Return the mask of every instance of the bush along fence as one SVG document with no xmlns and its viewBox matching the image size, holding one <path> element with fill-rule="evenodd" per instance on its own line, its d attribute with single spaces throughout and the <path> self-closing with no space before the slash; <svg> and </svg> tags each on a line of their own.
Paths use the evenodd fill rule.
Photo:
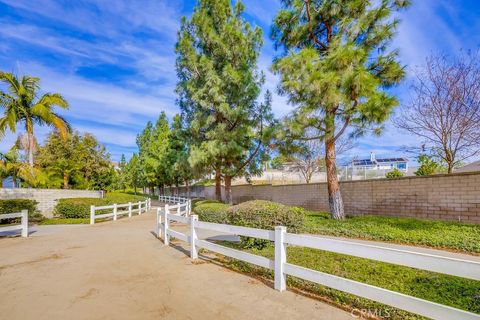
<svg viewBox="0 0 480 320">
<path fill-rule="evenodd" d="M 22 237 L 28 237 L 28 210 L 22 210 L 21 212 L 4 214 L 0 214 L 0 220 L 7 219 L 17 218 L 21 218 L 21 223 L 19 224 L 4 226 L 0 226 L 0 232 L 4 232 L 17 230 L 21 230 L 21 233 Z"/>
<path fill-rule="evenodd" d="M 90 224 L 95 224 L 96 219 L 110 218 L 111 216 L 115 221 L 120 216 L 128 214 L 128 217 L 132 217 L 132 213 L 138 213 L 139 216 L 144 212 L 148 211 L 151 207 L 151 199 L 149 198 L 144 201 L 140 201 L 135 203 L 130 202 L 125 204 L 116 204 L 104 206 L 98 206 L 92 205 L 90 208 Z M 110 209 L 113 211 L 108 212 Z M 98 211 L 101 214 L 97 214 Z"/>
<path fill-rule="evenodd" d="M 273 230 L 267 230 L 198 221 L 198 215 L 184 216 L 172 214 L 167 210 L 158 210 L 157 215 L 157 224 L 156 229 L 158 237 L 163 237 L 165 246 L 169 244 L 169 236 L 190 243 L 190 255 L 192 259 L 198 259 L 198 248 L 202 248 L 236 259 L 262 267 L 274 270 L 274 289 L 281 291 L 286 290 L 286 275 L 292 276 L 375 301 L 433 319 L 449 319 L 480 320 L 480 315 L 389 290 L 291 264 L 287 262 L 286 250 L 289 245 L 305 247 L 333 252 L 440 273 L 476 280 L 480 280 L 480 263 L 477 262 L 382 247 L 328 238 L 288 233 L 285 227 L 279 225 Z M 275 251 L 274 260 L 223 246 L 197 238 L 197 229 L 202 229 L 272 241 L 275 245 Z M 190 235 L 169 229 L 170 221 L 173 221 L 190 225 Z"/>
</svg>

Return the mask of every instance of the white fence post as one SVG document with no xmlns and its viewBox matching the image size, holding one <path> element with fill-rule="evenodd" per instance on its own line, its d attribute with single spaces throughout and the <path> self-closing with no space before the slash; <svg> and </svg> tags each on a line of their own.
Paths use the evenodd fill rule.
<svg viewBox="0 0 480 320">
<path fill-rule="evenodd" d="M 169 211 L 168 204 L 166 204 L 164 208 L 164 212 L 163 227 L 163 233 L 164 243 L 165 245 L 169 245 L 168 228 L 169 221 L 168 218 Z"/>
<path fill-rule="evenodd" d="M 181 206 L 180 208 L 181 204 L 179 203 L 177 203 L 178 206 L 177 211 L 177 215 L 179 215 L 180 217 L 181 213 Z"/>
<path fill-rule="evenodd" d="M 94 224 L 95 222 L 95 207 L 96 206 L 92 205 L 90 207 L 90 224 Z"/>
<path fill-rule="evenodd" d="M 161 208 L 157 208 L 157 210 L 156 215 L 157 213 L 156 220 L 156 233 L 158 238 L 162 237 L 161 236 Z"/>
<path fill-rule="evenodd" d="M 275 267 L 274 272 L 274 288 L 280 292 L 286 290 L 286 276 L 284 271 L 284 267 L 286 262 L 286 244 L 284 243 L 284 239 L 286 231 L 286 227 L 282 226 L 275 226 L 275 258 L 274 263 Z"/>
<path fill-rule="evenodd" d="M 131 217 L 132 215 L 132 204 L 130 201 L 128 204 L 128 216 Z"/>
<path fill-rule="evenodd" d="M 141 201 L 139 201 L 138 204 L 138 213 L 140 216 L 142 212 L 141 209 L 142 211 L 141 206 Z"/>
<path fill-rule="evenodd" d="M 148 205 L 148 209 L 146 210 L 150 210 L 151 208 L 151 198 L 149 198 L 147 199 Z"/>
<path fill-rule="evenodd" d="M 28 210 L 23 210 L 21 211 L 22 213 L 21 223 L 22 225 L 22 231 L 21 233 L 22 237 L 28 237 Z"/>
<path fill-rule="evenodd" d="M 116 202 L 113 206 L 113 219 L 114 221 L 117 220 L 117 206 Z"/>
<path fill-rule="evenodd" d="M 197 235 L 195 227 L 195 222 L 198 221 L 198 216 L 196 215 L 192 215 L 190 218 L 190 244 L 191 248 L 190 252 L 191 256 L 191 259 L 197 259 L 198 257 L 198 252 L 196 246 Z"/>
</svg>

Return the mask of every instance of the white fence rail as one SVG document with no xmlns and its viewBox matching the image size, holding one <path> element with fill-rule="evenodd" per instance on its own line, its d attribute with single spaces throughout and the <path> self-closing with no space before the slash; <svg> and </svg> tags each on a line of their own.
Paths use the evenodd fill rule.
<svg viewBox="0 0 480 320">
<path fill-rule="evenodd" d="M 107 218 L 112 217 L 114 221 L 120 216 L 124 215 L 128 215 L 128 217 L 131 217 L 133 213 L 137 213 L 140 215 L 145 212 L 151 208 L 151 199 L 149 198 L 144 201 L 139 201 L 134 203 L 130 202 L 125 204 L 116 204 L 104 206 L 96 206 L 92 205 L 90 208 L 90 224 L 94 224 L 96 219 Z M 108 210 L 109 209 L 113 210 L 110 212 L 97 214 L 97 210 L 98 211 Z"/>
<path fill-rule="evenodd" d="M 277 227 L 273 231 L 198 221 L 198 216 L 182 217 L 172 214 L 167 210 L 158 209 L 157 214 L 157 235 L 163 238 L 165 244 L 169 245 L 169 237 L 174 237 L 190 244 L 190 254 L 192 259 L 198 258 L 198 248 L 202 248 L 266 268 L 274 270 L 274 288 L 283 292 L 286 288 L 286 276 L 289 275 L 372 300 L 417 314 L 434 319 L 445 319 L 480 320 L 480 315 L 389 290 L 295 265 L 288 263 L 286 256 L 286 247 L 290 245 L 312 248 L 360 257 L 399 265 L 476 280 L 480 281 L 480 263 L 477 262 L 383 247 L 323 237 L 287 233 L 286 228 L 281 226 Z M 226 233 L 263 239 L 273 241 L 275 245 L 275 260 L 226 247 L 197 238 L 197 229 L 203 229 Z M 190 235 L 169 229 L 170 221 L 190 224 Z"/>
<path fill-rule="evenodd" d="M 0 214 L 0 220 L 4 219 L 17 218 L 21 218 L 21 223 L 19 224 L 4 226 L 0 226 L 0 232 L 4 232 L 17 230 L 21 230 L 21 233 L 22 237 L 28 237 L 28 210 L 22 210 L 21 212 L 4 214 Z"/>
<path fill-rule="evenodd" d="M 165 206 L 165 210 L 177 210 L 176 214 L 178 215 L 182 215 L 189 216 L 191 213 L 191 199 L 185 197 L 171 196 L 163 196 L 159 195 L 158 200 L 162 202 L 168 204 L 166 205 Z M 176 205 L 167 205 L 170 203 L 174 203 Z"/>
</svg>

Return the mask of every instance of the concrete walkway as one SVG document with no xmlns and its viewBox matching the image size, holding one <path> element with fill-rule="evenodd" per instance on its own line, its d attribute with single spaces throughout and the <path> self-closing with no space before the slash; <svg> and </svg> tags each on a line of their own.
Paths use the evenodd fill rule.
<svg viewBox="0 0 480 320">
<path fill-rule="evenodd" d="M 195 264 L 179 249 L 165 246 L 151 233 L 154 227 L 155 216 L 152 212 L 132 218 L 79 227 L 55 228 L 54 232 L 36 232 L 29 238 L 0 238 L 0 315 L 8 319 L 228 319 L 352 319 L 349 313 L 324 303 L 288 291 L 281 293 L 250 277 L 233 272 L 223 267 L 200 260 Z"/>
</svg>

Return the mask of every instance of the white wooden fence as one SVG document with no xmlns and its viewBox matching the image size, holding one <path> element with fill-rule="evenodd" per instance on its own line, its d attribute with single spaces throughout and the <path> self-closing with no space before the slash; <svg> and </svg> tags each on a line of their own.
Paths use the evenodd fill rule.
<svg viewBox="0 0 480 320">
<path fill-rule="evenodd" d="M 125 204 L 116 204 L 104 206 L 96 206 L 92 205 L 90 208 L 90 224 L 94 224 L 96 219 L 107 218 L 112 217 L 114 221 L 120 216 L 124 215 L 132 216 L 132 213 L 137 213 L 140 215 L 145 212 L 151 208 L 151 199 L 149 198 L 144 201 L 139 201 L 134 203 L 130 202 Z M 97 211 L 104 210 L 108 209 L 112 209 L 112 211 L 106 213 L 96 214 Z"/>
<path fill-rule="evenodd" d="M 177 210 L 176 214 L 178 215 L 182 215 L 189 216 L 191 212 L 191 199 L 185 197 L 171 196 L 161 196 L 161 195 L 158 197 L 159 201 L 160 201 L 167 204 L 164 209 L 165 211 L 170 210 L 170 211 L 175 210 Z M 175 203 L 175 205 L 168 205 L 168 203 Z"/>
<path fill-rule="evenodd" d="M 180 216 L 161 209 L 157 211 L 157 224 L 156 229 L 158 237 L 163 237 L 165 245 L 169 245 L 169 237 L 173 237 L 189 243 L 191 250 L 190 254 L 192 259 L 198 259 L 198 248 L 202 248 L 266 268 L 274 270 L 274 288 L 280 291 L 286 290 L 286 276 L 289 275 L 362 297 L 404 310 L 434 319 L 445 319 L 480 320 L 480 315 L 378 287 L 288 263 L 286 255 L 286 246 L 291 245 L 312 248 L 400 265 L 445 274 L 476 280 L 480 280 L 480 263 L 471 261 L 415 252 L 322 237 L 288 233 L 285 227 L 279 226 L 273 231 L 199 221 L 197 215 L 185 216 Z M 275 256 L 274 260 L 223 246 L 197 238 L 197 229 L 203 229 L 243 236 L 253 237 L 273 241 L 275 245 Z M 190 225 L 190 235 L 170 229 L 170 220 Z"/>
<path fill-rule="evenodd" d="M 21 212 L 5 214 L 0 214 L 0 220 L 4 219 L 17 218 L 21 218 L 21 223 L 19 224 L 14 225 L 2 226 L 0 224 L 0 232 L 4 232 L 17 230 L 21 230 L 21 233 L 22 237 L 28 237 L 28 210 L 22 210 Z"/>
</svg>

